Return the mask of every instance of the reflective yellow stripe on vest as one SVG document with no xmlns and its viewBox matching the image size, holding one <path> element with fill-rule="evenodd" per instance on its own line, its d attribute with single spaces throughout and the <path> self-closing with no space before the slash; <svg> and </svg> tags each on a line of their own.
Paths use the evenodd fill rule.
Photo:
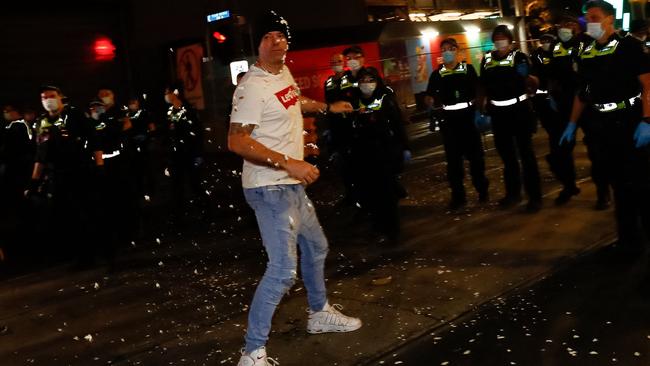
<svg viewBox="0 0 650 366">
<path fill-rule="evenodd" d="M 348 78 L 347 76 L 343 76 L 341 79 L 340 89 L 344 89 L 352 87 L 356 86 L 355 85 L 355 83 L 351 82 Z"/>
<path fill-rule="evenodd" d="M 369 111 L 376 111 L 381 109 L 383 101 L 383 99 L 386 95 L 385 93 L 381 98 L 377 99 L 376 99 L 371 103 L 368 106 L 364 105 L 362 101 L 359 101 L 360 109 L 366 111 L 366 113 L 369 113 Z"/>
<path fill-rule="evenodd" d="M 443 65 L 441 69 L 439 70 L 439 74 L 443 77 L 444 77 L 456 74 L 467 74 L 467 66 L 465 63 L 461 62 L 453 69 L 448 69 Z"/>
<path fill-rule="evenodd" d="M 484 66 L 486 70 L 491 68 L 498 67 L 514 67 L 515 56 L 517 52 L 516 50 L 510 53 L 505 59 L 500 61 L 496 60 L 492 57 L 492 53 L 490 52 L 485 55 L 485 61 Z"/>
<path fill-rule="evenodd" d="M 601 56 L 611 55 L 616 51 L 619 41 L 615 39 L 610 42 L 603 48 L 599 51 L 596 47 L 596 41 L 593 41 L 590 45 L 585 48 L 584 52 L 580 55 L 581 59 L 589 59 Z"/>
</svg>

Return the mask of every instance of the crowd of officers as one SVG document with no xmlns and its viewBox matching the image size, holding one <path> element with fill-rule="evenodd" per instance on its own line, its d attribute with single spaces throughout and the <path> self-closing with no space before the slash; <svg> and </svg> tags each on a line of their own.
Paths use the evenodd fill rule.
<svg viewBox="0 0 650 366">
<path fill-rule="evenodd" d="M 542 192 L 539 170 L 532 143 L 539 121 L 548 134 L 549 152 L 546 159 L 553 174 L 563 186 L 555 201 L 555 205 L 565 205 L 579 193 L 573 156 L 577 126 L 583 130 L 597 193 L 595 209 L 608 209 L 613 192 L 620 244 L 625 250 L 638 251 L 643 238 L 650 239 L 650 162 L 648 157 L 650 138 L 650 62 L 645 45 L 648 27 L 644 21 L 635 21 L 630 33 L 623 35 L 614 28 L 615 9 L 607 1 L 591 0 L 585 6 L 587 26 L 584 33 L 577 15 L 563 14 L 555 30 L 541 37 L 540 47 L 528 56 L 514 46 L 513 35 L 506 25 L 498 25 L 491 35 L 496 49 L 485 54 L 480 65 L 480 76 L 471 64 L 461 60 L 459 45 L 452 37 L 441 41 L 442 65 L 430 76 L 426 100 L 440 123 L 447 163 L 447 175 L 451 190 L 450 209 L 457 210 L 468 204 L 464 184 L 464 158 L 469 162 L 471 179 L 480 203 L 490 202 L 481 133 L 491 128 L 496 149 L 503 162 L 504 196 L 497 202 L 502 209 L 517 206 L 522 200 L 522 186 L 527 196 L 526 211 L 533 213 L 542 209 Z M 325 90 L 327 100 L 349 100 L 358 111 L 352 115 L 331 117 L 328 132 L 332 150 L 339 159 L 348 201 L 367 205 L 383 232 L 399 233 L 396 203 L 404 192 L 397 180 L 402 164 L 410 156 L 393 93 L 369 67 L 363 67 L 363 51 L 355 46 L 332 58 L 330 62 L 335 74 L 326 81 Z M 342 69 L 346 59 L 349 71 Z M 367 85 L 366 77 L 376 88 Z"/>
<path fill-rule="evenodd" d="M 545 160 L 563 187 L 554 203 L 564 205 L 579 193 L 573 156 L 577 126 L 583 130 L 597 193 L 595 209 L 608 209 L 613 191 L 620 243 L 631 250 L 637 250 L 643 237 L 650 235 L 650 59 L 645 51 L 646 23 L 639 23 L 625 37 L 614 29 L 614 8 L 604 0 L 592 0 L 586 4 L 587 33 L 583 32 L 578 18 L 565 13 L 554 32 L 541 36 L 541 46 L 528 56 L 514 47 L 513 36 L 507 25 L 497 25 L 491 36 L 496 49 L 485 54 L 480 65 L 480 77 L 472 65 L 461 60 L 458 43 L 451 37 L 441 41 L 442 63 L 429 79 L 426 101 L 438 116 L 447 162 L 447 175 L 451 190 L 450 209 L 457 210 L 468 204 L 464 184 L 464 159 L 469 160 L 471 180 L 481 204 L 490 202 L 481 133 L 491 128 L 497 152 L 502 159 L 505 194 L 497 203 L 503 208 L 517 206 L 522 200 L 522 186 L 527 196 L 526 211 L 534 213 L 543 208 L 540 176 L 532 142 L 539 121 L 548 134 L 549 152 Z M 98 248 L 111 264 L 118 246 L 129 241 L 138 229 L 140 199 L 148 199 L 153 191 L 149 158 L 151 141 L 163 139 L 167 158 L 167 174 L 172 178 L 174 212 L 179 212 L 185 201 L 186 182 L 195 198 L 205 196 L 201 183 L 203 127 L 191 106 L 184 100 L 181 85 L 169 85 L 163 96 L 169 105 L 164 124 L 155 124 L 139 98 L 130 98 L 124 108 L 117 104 L 113 90 L 102 87 L 85 112 L 69 105 L 61 89 L 47 85 L 39 91 L 45 114 L 39 117 L 33 111 L 6 104 L 3 108 L 4 125 L 0 129 L 0 183 L 6 210 L 18 215 L 31 215 L 27 207 L 42 205 L 39 218 L 30 217 L 21 223 L 43 223 L 48 237 L 60 236 L 54 243 L 65 243 L 79 254 L 80 264 L 91 263 Z M 365 66 L 364 50 L 355 45 L 332 57 L 330 61 L 334 74 L 325 82 L 325 98 L 328 103 L 342 100 L 352 103 L 354 113 L 327 116 L 326 142 L 339 169 L 345 188 L 345 202 L 369 212 L 374 228 L 394 242 L 400 235 L 398 201 L 407 194 L 398 177 L 411 156 L 402 115 L 394 93 L 374 67 Z M 97 243 L 93 246 L 85 245 L 89 238 Z M 73 221 L 76 230 L 66 230 Z"/>
<path fill-rule="evenodd" d="M 189 196 L 185 194 L 188 185 L 194 197 L 205 195 L 201 182 L 203 128 L 194 110 L 184 99 L 182 85 L 171 84 L 164 90 L 164 97 L 169 107 L 161 123 L 157 122 L 143 106 L 145 99 L 132 96 L 124 106 L 117 103 L 114 91 L 107 87 L 99 88 L 96 96 L 85 109 L 79 109 L 69 104 L 63 91 L 56 86 L 48 85 L 40 88 L 40 97 L 45 113 L 39 116 L 32 110 L 9 104 L 3 106 L 3 124 L 0 128 L 0 182 L 3 220 L 12 222 L 9 228 L 3 228 L 3 245 L 7 251 L 18 250 L 26 239 L 24 232 L 59 247 L 60 251 L 77 255 L 77 266 L 83 268 L 93 265 L 96 258 L 106 259 L 110 269 L 115 263 L 116 251 L 137 236 L 142 224 L 141 208 L 154 194 L 154 175 L 156 167 L 163 169 L 171 179 L 173 196 L 173 212 L 179 212 Z M 154 145 L 158 146 L 164 163 L 156 165 L 151 159 Z"/>
<path fill-rule="evenodd" d="M 375 231 L 385 235 L 388 240 L 396 242 L 400 233 L 398 201 L 406 196 L 406 192 L 399 181 L 399 175 L 411 155 L 404 126 L 405 123 L 394 92 L 384 82 L 378 71 L 373 67 L 365 66 L 365 57 L 363 49 L 358 46 L 353 46 L 344 50 L 342 54 L 334 54 L 330 61 L 334 74 L 325 81 L 325 102 L 346 101 L 352 104 L 355 112 L 347 114 L 328 114 L 328 124 L 325 136 L 327 145 L 342 177 L 345 190 L 344 203 L 356 207 L 369 214 Z M 343 69 L 346 63 L 349 70 Z"/>
</svg>

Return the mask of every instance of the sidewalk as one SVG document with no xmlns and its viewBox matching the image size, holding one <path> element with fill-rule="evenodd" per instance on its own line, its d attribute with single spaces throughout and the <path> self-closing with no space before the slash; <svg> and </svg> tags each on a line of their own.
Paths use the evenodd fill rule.
<svg viewBox="0 0 650 366">
<path fill-rule="evenodd" d="M 412 197 L 402 202 L 404 244 L 391 248 L 381 243 L 349 214 L 326 204 L 329 192 L 319 193 L 327 186 L 313 187 L 321 221 L 330 239 L 331 249 L 327 267 L 330 302 L 343 304 L 345 314 L 360 316 L 365 324 L 359 331 L 345 334 L 308 335 L 306 331 L 306 292 L 299 281 L 282 303 L 276 316 L 268 348 L 269 354 L 283 365 L 339 365 L 378 364 L 374 360 L 420 335 L 446 328 L 457 318 L 475 310 L 478 305 L 539 280 L 579 254 L 610 242 L 614 239 L 614 223 L 611 210 L 598 213 L 592 209 L 595 195 L 592 183 L 581 183 L 582 194 L 565 207 L 556 208 L 548 198 L 541 212 L 533 215 L 521 213 L 519 209 L 500 211 L 492 205 L 481 207 L 473 205 L 460 214 L 449 214 L 444 209 L 448 196 L 439 146 L 419 153 L 403 179 Z M 248 304 L 264 269 L 265 258 L 257 235 L 215 240 L 163 239 L 160 244 L 151 242 L 131 259 L 129 269 L 108 277 L 100 271 L 77 273 L 54 269 L 0 283 L 0 322 L 10 325 L 10 333 L 0 337 L 0 356 L 3 365 L 85 365 L 98 364 L 131 365 L 205 365 L 236 364 L 245 331 Z M 488 169 L 493 201 L 502 195 L 500 162 L 488 143 Z M 554 199 L 558 189 L 540 158 L 546 196 Z M 589 167 L 582 145 L 577 153 L 578 175 L 584 178 Z M 545 149 L 543 132 L 535 138 L 539 157 Z M 372 284 L 378 279 L 386 285 Z"/>
</svg>

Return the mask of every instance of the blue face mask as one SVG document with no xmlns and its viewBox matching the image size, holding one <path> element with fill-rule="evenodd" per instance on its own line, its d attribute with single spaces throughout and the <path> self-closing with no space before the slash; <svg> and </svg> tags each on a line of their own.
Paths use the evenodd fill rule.
<svg viewBox="0 0 650 366">
<path fill-rule="evenodd" d="M 443 62 L 447 64 L 450 63 L 454 62 L 456 60 L 456 56 L 457 52 L 455 51 L 443 51 L 442 54 Z"/>
</svg>

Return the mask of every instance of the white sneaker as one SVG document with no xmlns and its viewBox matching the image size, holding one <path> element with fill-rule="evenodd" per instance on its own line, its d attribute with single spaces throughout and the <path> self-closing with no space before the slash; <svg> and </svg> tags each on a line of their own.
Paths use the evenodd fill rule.
<svg viewBox="0 0 650 366">
<path fill-rule="evenodd" d="M 242 349 L 241 356 L 237 366 L 275 366 L 280 364 L 273 359 L 268 357 L 266 353 L 265 347 L 262 347 L 246 355 Z"/>
<path fill-rule="evenodd" d="M 343 314 L 339 311 L 344 307 L 338 304 L 330 305 L 326 303 L 322 311 L 314 312 L 309 309 L 309 315 L 307 327 L 307 332 L 313 334 L 332 332 L 350 332 L 359 329 L 362 325 L 362 321 L 358 318 L 350 317 Z"/>
</svg>

